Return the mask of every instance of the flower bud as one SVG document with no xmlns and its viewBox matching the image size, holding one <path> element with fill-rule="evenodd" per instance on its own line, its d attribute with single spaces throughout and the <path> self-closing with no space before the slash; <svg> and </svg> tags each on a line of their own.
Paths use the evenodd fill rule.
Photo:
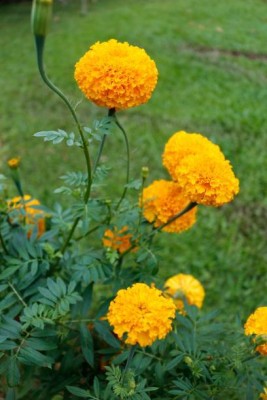
<svg viewBox="0 0 267 400">
<path fill-rule="evenodd" d="M 33 0 L 32 11 L 31 19 L 33 34 L 37 36 L 41 36 L 45 37 L 47 35 L 48 27 L 50 21 L 52 10 L 52 6 L 53 0 Z"/>
<path fill-rule="evenodd" d="M 148 175 L 149 172 L 149 168 L 144 166 L 143 168 L 142 166 L 142 178 L 146 179 Z"/>
<path fill-rule="evenodd" d="M 20 163 L 20 158 L 18 157 L 14 157 L 16 158 L 9 159 L 7 162 L 8 166 L 12 169 L 17 169 L 19 167 Z"/>
</svg>

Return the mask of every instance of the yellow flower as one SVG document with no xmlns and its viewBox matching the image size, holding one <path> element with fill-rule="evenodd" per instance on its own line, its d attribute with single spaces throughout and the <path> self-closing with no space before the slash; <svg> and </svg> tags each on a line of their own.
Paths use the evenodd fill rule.
<svg viewBox="0 0 267 400">
<path fill-rule="evenodd" d="M 263 338 L 264 335 L 266 339 L 266 343 L 260 344 L 262 345 L 257 346 L 256 350 L 263 355 L 267 355 L 267 306 L 263 307 L 260 307 L 255 310 L 255 312 L 250 315 L 247 320 L 244 326 L 246 336 L 247 335 L 251 335 L 255 334 L 257 339 L 258 338 Z"/>
<path fill-rule="evenodd" d="M 13 169 L 17 169 L 19 167 L 20 163 L 20 158 L 18 157 L 14 158 L 9 159 L 7 163 L 10 168 Z"/>
<path fill-rule="evenodd" d="M 45 231 L 45 219 L 43 211 L 35 208 L 35 206 L 39 206 L 40 204 L 39 200 L 34 199 L 29 195 L 24 195 L 23 199 L 19 196 L 15 197 L 8 201 L 8 206 L 10 211 L 15 209 L 20 210 L 25 210 L 25 216 L 22 211 L 20 215 L 19 214 L 19 219 L 22 220 L 25 218 L 26 225 L 36 225 L 38 230 L 38 236 L 40 237 Z M 30 237 L 32 232 L 30 230 L 28 233 L 28 237 Z"/>
<path fill-rule="evenodd" d="M 219 147 L 219 146 L 213 143 L 201 134 L 197 133 L 188 133 L 184 131 L 179 131 L 172 135 L 166 144 L 162 157 L 163 157 L 163 164 L 167 169 L 171 176 L 175 181 L 180 179 L 179 178 L 176 173 L 176 168 L 183 162 L 184 158 L 190 155 L 207 154 L 215 154 L 224 160 L 224 156 Z"/>
<path fill-rule="evenodd" d="M 213 154 L 208 154 L 202 153 L 202 154 L 187 156 L 183 160 L 176 168 L 177 183 L 181 189 L 190 201 L 205 205 L 209 205 L 217 207 L 230 202 L 239 191 L 239 181 L 235 176 L 232 170 L 232 166 L 228 160 L 223 159 L 215 153 Z"/>
<path fill-rule="evenodd" d="M 181 190 L 175 182 L 162 180 L 156 180 L 149 186 L 143 190 L 142 203 L 140 201 L 140 206 L 143 206 L 143 213 L 145 218 L 150 222 L 154 223 L 154 227 L 158 227 L 167 222 L 172 217 L 184 209 L 190 202 L 184 195 Z M 181 217 L 175 220 L 162 229 L 165 231 L 178 233 L 190 228 L 196 222 L 196 207 L 195 207 Z"/>
<path fill-rule="evenodd" d="M 104 42 L 98 42 L 94 44 L 76 64 L 74 77 L 79 87 L 86 97 L 98 105 L 110 108 L 121 109 L 125 109 L 145 103 L 149 100 L 157 82 L 158 72 L 154 61 L 146 54 L 145 50 L 135 46 L 129 45 L 127 42 L 121 43 L 114 39 Z"/>
<path fill-rule="evenodd" d="M 143 283 L 137 283 L 126 289 L 119 290 L 115 298 L 111 303 L 108 311 L 107 318 L 109 322 L 114 328 L 114 332 L 121 340 L 126 333 L 127 337 L 125 343 L 133 345 L 138 344 L 143 347 L 150 345 L 156 340 L 165 338 L 172 328 L 172 320 L 175 316 L 175 305 L 172 299 L 164 297 L 162 292 L 154 287 L 150 287 Z"/>
<path fill-rule="evenodd" d="M 111 249 L 116 250 L 121 254 L 128 250 L 132 245 L 132 244 L 131 240 L 132 236 L 131 234 L 127 234 L 128 228 L 127 226 L 124 227 L 118 231 L 119 230 L 115 227 L 113 231 L 109 229 L 105 231 L 104 236 L 102 240 L 104 246 Z"/>
<path fill-rule="evenodd" d="M 166 281 L 164 286 L 166 289 L 166 293 L 173 298 L 177 308 L 180 310 L 184 310 L 184 305 L 183 298 L 185 298 L 189 305 L 194 305 L 201 309 L 205 295 L 205 291 L 201 283 L 195 278 L 192 275 L 180 273 L 170 278 Z"/>
</svg>

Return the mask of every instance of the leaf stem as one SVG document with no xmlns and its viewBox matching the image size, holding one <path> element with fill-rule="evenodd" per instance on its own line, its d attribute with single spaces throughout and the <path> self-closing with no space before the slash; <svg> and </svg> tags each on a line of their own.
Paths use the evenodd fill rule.
<svg viewBox="0 0 267 400">
<path fill-rule="evenodd" d="M 11 282 L 8 282 L 8 284 L 14 293 L 18 298 L 25 308 L 26 306 L 27 308 L 27 304 L 26 303 L 18 292 L 14 286 Z"/>
</svg>

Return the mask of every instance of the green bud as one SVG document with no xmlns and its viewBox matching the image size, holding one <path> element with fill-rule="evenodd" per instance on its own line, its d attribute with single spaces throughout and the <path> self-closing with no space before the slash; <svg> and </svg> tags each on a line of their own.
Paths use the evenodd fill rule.
<svg viewBox="0 0 267 400">
<path fill-rule="evenodd" d="M 184 362 L 190 367 L 192 366 L 193 362 L 193 361 L 189 356 L 185 356 L 184 358 Z"/>
<path fill-rule="evenodd" d="M 147 167 L 142 167 L 142 178 L 145 178 L 143 179 L 147 178 L 149 172 L 149 168 Z"/>
<path fill-rule="evenodd" d="M 49 22 L 50 22 L 52 12 L 52 8 L 53 0 L 33 0 L 32 9 L 31 19 L 33 34 L 37 36 L 41 36 L 44 37 L 47 35 Z"/>
</svg>

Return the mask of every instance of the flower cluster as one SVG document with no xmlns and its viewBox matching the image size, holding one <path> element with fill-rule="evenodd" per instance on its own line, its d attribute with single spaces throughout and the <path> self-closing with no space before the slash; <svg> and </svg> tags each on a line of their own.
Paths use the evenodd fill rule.
<svg viewBox="0 0 267 400">
<path fill-rule="evenodd" d="M 175 315 L 175 305 L 172 299 L 164 297 L 162 292 L 154 287 L 150 287 L 143 283 L 137 283 L 126 289 L 119 290 L 114 300 L 111 302 L 107 316 L 109 323 L 114 327 L 114 331 L 121 340 L 127 334 L 125 342 L 132 345 L 137 344 L 144 347 L 152 344 L 155 340 L 165 338 L 168 333 L 172 328 L 172 320 Z"/>
<path fill-rule="evenodd" d="M 174 180 L 179 186 L 185 195 L 191 202 L 218 207 L 231 201 L 239 190 L 239 182 L 233 173 L 231 164 L 224 156 L 219 147 L 200 134 L 192 133 L 190 134 L 182 131 L 174 134 L 167 143 L 163 155 L 163 163 Z"/>
<path fill-rule="evenodd" d="M 189 202 L 187 198 L 185 198 L 181 190 L 175 182 L 162 180 L 155 181 L 149 186 L 143 190 L 142 203 L 144 217 L 150 222 L 154 223 L 154 227 L 159 227 L 168 221 L 172 217 L 180 212 L 187 206 Z M 181 232 L 191 227 L 196 222 L 196 208 L 194 208 L 180 218 L 176 219 L 164 227 L 163 230 L 169 232 Z"/>
<path fill-rule="evenodd" d="M 128 233 L 128 227 L 126 226 L 119 230 L 115 226 L 114 230 L 109 229 L 105 231 L 104 236 L 102 240 L 104 247 L 110 248 L 117 251 L 122 254 L 126 251 L 131 248 L 132 244 L 131 239 L 132 239 L 132 235 Z"/>
<path fill-rule="evenodd" d="M 263 307 L 260 307 L 255 310 L 255 312 L 250 315 L 247 320 L 244 327 L 246 336 L 247 335 L 256 335 L 256 338 L 261 339 L 265 338 L 266 343 L 260 344 L 262 345 L 257 346 L 256 350 L 263 355 L 267 355 L 267 306 Z"/>
<path fill-rule="evenodd" d="M 192 275 L 180 273 L 168 279 L 165 283 L 165 292 L 173 298 L 177 308 L 178 309 L 183 311 L 184 305 L 183 299 L 185 298 L 189 305 L 194 305 L 201 309 L 205 295 L 205 291 L 201 283 L 195 278 Z"/>
<path fill-rule="evenodd" d="M 145 103 L 149 100 L 157 82 L 158 72 L 155 63 L 146 53 L 144 49 L 124 43 L 119 43 L 116 39 L 112 39 L 102 43 L 98 42 L 90 47 L 89 51 L 76 63 L 75 70 L 75 78 L 79 87 L 88 99 L 101 106 L 118 109 L 125 109 Z"/>
<path fill-rule="evenodd" d="M 17 210 L 19 214 L 17 218 L 21 221 L 25 219 L 25 225 L 35 225 L 37 228 L 38 236 L 41 236 L 45 231 L 45 221 L 44 212 L 36 207 L 40 206 L 38 199 L 34 199 L 29 195 L 23 195 L 25 197 L 17 196 L 8 201 L 8 208 L 11 213 L 13 210 Z M 28 231 L 28 236 L 32 236 L 31 235 L 32 230 Z M 16 215 L 12 215 L 12 219 L 17 216 Z"/>
</svg>

